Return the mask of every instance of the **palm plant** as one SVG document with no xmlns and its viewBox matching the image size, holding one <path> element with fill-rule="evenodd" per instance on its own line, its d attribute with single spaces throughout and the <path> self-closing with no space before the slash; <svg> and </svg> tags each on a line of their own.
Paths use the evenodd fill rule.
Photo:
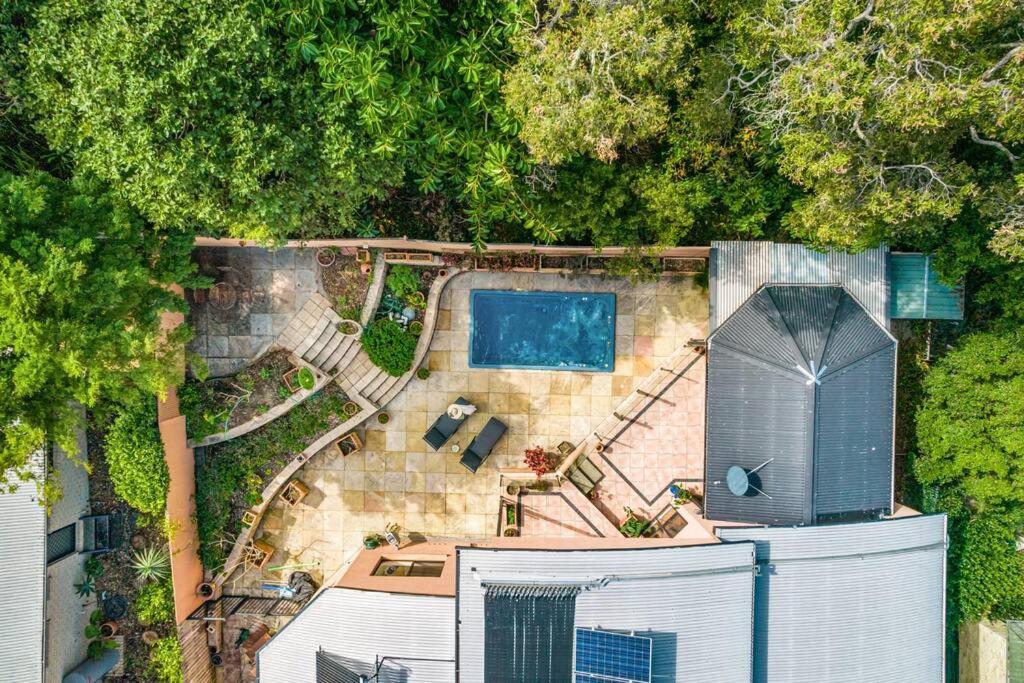
<svg viewBox="0 0 1024 683">
<path fill-rule="evenodd" d="M 140 578 L 146 581 L 160 581 L 169 577 L 169 571 L 170 559 L 166 549 L 156 546 L 151 546 L 143 550 L 134 552 L 132 565 Z"/>
</svg>

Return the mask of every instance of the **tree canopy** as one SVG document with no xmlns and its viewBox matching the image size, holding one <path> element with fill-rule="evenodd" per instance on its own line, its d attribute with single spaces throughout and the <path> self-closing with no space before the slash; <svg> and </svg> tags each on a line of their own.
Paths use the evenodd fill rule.
<svg viewBox="0 0 1024 683">
<path fill-rule="evenodd" d="M 0 382 L 0 472 L 7 472 L 8 484 L 25 473 L 27 458 L 49 438 L 68 453 L 76 453 L 74 431 L 81 417 L 73 402 L 90 409 L 108 398 L 128 402 L 162 392 L 177 379 L 179 370 L 175 358 L 188 332 L 184 328 L 164 340 L 160 330 L 160 312 L 184 310 L 184 300 L 166 289 L 166 283 L 191 283 L 191 234 L 180 231 L 156 231 L 148 228 L 136 212 L 105 192 L 94 181 L 62 181 L 40 171 L 19 175 L 0 171 Z"/>
</svg>

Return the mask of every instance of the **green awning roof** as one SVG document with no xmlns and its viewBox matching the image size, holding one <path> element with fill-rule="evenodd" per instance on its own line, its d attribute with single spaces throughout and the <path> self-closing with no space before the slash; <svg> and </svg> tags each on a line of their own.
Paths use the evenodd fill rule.
<svg viewBox="0 0 1024 683">
<path fill-rule="evenodd" d="M 957 320 L 963 319 L 963 291 L 961 286 L 951 287 L 941 282 L 932 267 L 930 256 L 918 253 L 890 253 L 891 319 L 934 319 Z"/>
</svg>

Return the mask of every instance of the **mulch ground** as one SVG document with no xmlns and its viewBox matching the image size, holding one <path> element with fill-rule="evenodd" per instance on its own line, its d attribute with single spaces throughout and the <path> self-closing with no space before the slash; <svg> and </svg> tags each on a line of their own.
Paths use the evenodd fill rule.
<svg viewBox="0 0 1024 683">
<path fill-rule="evenodd" d="M 358 320 L 370 283 L 370 276 L 362 273 L 354 255 L 345 255 L 339 254 L 333 265 L 320 270 L 322 283 L 328 298 L 335 310 L 343 317 Z"/>
</svg>

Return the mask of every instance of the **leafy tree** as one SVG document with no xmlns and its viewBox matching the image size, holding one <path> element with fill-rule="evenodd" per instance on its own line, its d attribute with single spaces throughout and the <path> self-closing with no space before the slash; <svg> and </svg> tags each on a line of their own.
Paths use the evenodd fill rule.
<svg viewBox="0 0 1024 683">
<path fill-rule="evenodd" d="M 917 0 L 878 4 L 870 0 L 753 1 L 731 2 L 735 69 L 724 95 L 781 146 L 782 173 L 808 191 L 787 218 L 788 226 L 800 239 L 858 249 L 883 241 L 912 243 L 935 237 L 973 201 L 1005 230 L 993 246 L 1012 254 L 1016 248 L 1021 199 L 1007 170 L 1020 159 L 1011 148 L 1022 140 L 1024 64 L 1019 30 L 1024 17 L 1024 7 L 1014 0 L 979 0 L 934 3 Z"/>
<path fill-rule="evenodd" d="M 523 124 L 521 136 L 539 161 L 557 164 L 581 152 L 606 162 L 618 159 L 621 149 L 661 135 L 668 127 L 671 98 L 687 86 L 689 79 L 687 56 L 693 44 L 693 31 L 675 9 L 678 3 L 647 1 L 618 3 L 561 2 L 552 4 L 544 16 L 539 16 L 537 30 L 519 35 L 515 43 L 519 61 L 508 71 L 505 89 L 508 102 Z"/>
<path fill-rule="evenodd" d="M 197 224 L 208 230 L 259 239 L 307 235 L 355 227 L 355 214 L 369 193 L 397 177 L 398 169 L 364 155 L 366 141 L 348 124 L 343 110 L 325 100 L 314 70 L 289 56 L 275 19 L 262 14 L 257 4 L 241 1 L 192 0 L 178 1 L 107 0 L 99 3 L 78 0 L 43 4 L 30 34 L 26 88 L 39 115 L 39 127 L 54 148 L 69 155 L 79 168 L 108 181 L 158 226 Z"/>
<path fill-rule="evenodd" d="M 153 515 L 161 515 L 165 508 L 169 477 L 162 443 L 158 429 L 155 402 L 151 400 L 143 400 L 125 409 L 117 416 L 106 435 L 104 453 L 115 492 L 133 507 L 142 512 Z"/>
<path fill-rule="evenodd" d="M 979 332 L 964 337 L 957 348 L 940 359 L 924 381 L 924 399 L 917 413 L 917 438 L 920 451 L 915 464 L 915 475 L 924 484 L 950 488 L 980 510 L 991 513 L 1020 513 L 1024 506 L 1024 424 L 1021 420 L 1024 408 L 1024 337 L 1019 328 L 1005 332 Z"/>
<path fill-rule="evenodd" d="M 179 640 L 175 632 L 158 640 L 150 650 L 149 659 L 148 673 L 161 683 L 181 683 L 183 679 L 182 668 L 182 655 Z"/>
<path fill-rule="evenodd" d="M 518 124 L 506 109 L 500 90 L 503 66 L 510 57 L 509 37 L 516 31 L 524 0 L 479 0 L 474 2 L 440 3 L 433 0 L 363 0 L 357 3 L 329 3 L 279 0 L 271 4 L 274 20 L 282 25 L 292 54 L 315 68 L 326 107 L 346 112 L 362 136 L 372 158 L 401 168 L 402 177 L 423 193 L 439 193 L 457 199 L 479 245 L 494 222 L 521 221 L 524 209 L 522 176 L 529 171 L 524 152 L 517 140 Z"/>
<path fill-rule="evenodd" d="M 89 181 L 62 182 L 40 171 L 18 176 L 0 171 L 0 350 L 0 426 L 0 471 L 7 472 L 7 485 L 26 473 L 27 457 L 48 438 L 72 455 L 76 452 L 75 427 L 81 417 L 71 401 L 91 409 L 106 397 L 131 403 L 164 391 L 176 378 L 175 358 L 188 334 L 184 329 L 163 339 L 160 329 L 160 314 L 167 310 L 184 310 L 184 300 L 163 288 L 168 283 L 198 284 L 188 257 L 192 236 L 182 231 L 153 231 L 133 212 Z"/>
</svg>

